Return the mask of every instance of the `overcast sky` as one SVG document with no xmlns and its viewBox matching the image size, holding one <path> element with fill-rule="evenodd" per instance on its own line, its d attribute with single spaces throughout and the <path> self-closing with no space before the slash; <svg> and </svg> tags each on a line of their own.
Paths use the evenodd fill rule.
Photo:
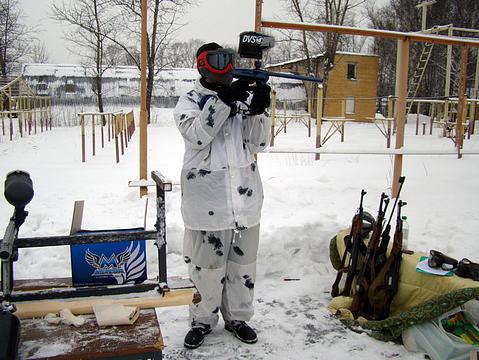
<svg viewBox="0 0 479 360">
<path fill-rule="evenodd" d="M 198 0 L 198 6 L 190 7 L 182 23 L 188 23 L 179 31 L 178 40 L 187 40 L 193 38 L 197 38 L 207 42 L 214 41 L 223 44 L 237 44 L 239 33 L 254 29 L 254 22 L 255 0 Z M 63 39 L 64 26 L 50 19 L 50 4 L 56 0 L 19 0 L 25 15 L 25 20 L 31 25 L 35 26 L 40 30 L 37 34 L 38 38 L 45 43 L 51 63 L 78 63 L 78 58 L 67 50 L 68 42 Z M 282 0 L 263 0 L 263 19 L 280 19 L 282 11 Z M 377 0 L 379 4 L 388 0 Z"/>
</svg>

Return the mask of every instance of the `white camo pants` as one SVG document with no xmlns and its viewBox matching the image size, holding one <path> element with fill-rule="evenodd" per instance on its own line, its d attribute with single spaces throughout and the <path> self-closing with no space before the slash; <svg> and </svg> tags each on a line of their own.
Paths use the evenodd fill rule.
<svg viewBox="0 0 479 360">
<path fill-rule="evenodd" d="M 225 321 L 236 320 L 249 321 L 254 313 L 253 307 L 254 287 L 256 276 L 256 261 L 259 239 L 259 225 L 240 231 L 231 230 L 215 231 L 196 231 L 185 229 L 183 249 L 184 259 L 188 265 L 189 275 L 201 296 L 201 302 L 190 306 L 189 310 L 191 327 L 201 326 L 213 328 L 218 322 L 218 314 L 220 311 Z"/>
</svg>

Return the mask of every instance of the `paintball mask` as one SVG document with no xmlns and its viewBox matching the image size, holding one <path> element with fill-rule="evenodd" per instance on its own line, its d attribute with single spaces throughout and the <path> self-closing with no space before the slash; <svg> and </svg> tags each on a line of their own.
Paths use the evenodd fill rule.
<svg viewBox="0 0 479 360">
<path fill-rule="evenodd" d="M 199 72 L 203 77 L 208 78 L 211 82 L 224 85 L 230 85 L 233 79 L 232 73 L 234 62 L 234 50 L 220 48 L 215 50 L 207 50 L 200 53 L 197 57 L 197 67 Z"/>
</svg>

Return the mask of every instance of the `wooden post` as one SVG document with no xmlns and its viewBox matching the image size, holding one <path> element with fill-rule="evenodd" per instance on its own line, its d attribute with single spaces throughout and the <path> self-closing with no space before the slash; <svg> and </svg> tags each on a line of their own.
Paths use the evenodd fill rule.
<svg viewBox="0 0 479 360">
<path fill-rule="evenodd" d="M 94 156 L 96 155 L 95 148 L 95 116 L 92 112 L 91 117 L 92 135 L 92 155 Z"/>
<path fill-rule="evenodd" d="M 467 75 L 467 68 L 468 48 L 465 46 L 461 46 L 461 68 L 460 75 L 458 92 L 459 98 L 457 109 L 456 132 L 456 143 L 458 154 L 458 158 L 462 157 L 461 151 L 463 144 L 463 129 L 464 111 L 466 103 L 465 100 L 466 85 Z"/>
<path fill-rule="evenodd" d="M 147 140 L 147 127 L 148 125 L 147 120 L 148 116 L 146 102 L 146 95 L 147 85 L 146 81 L 147 59 L 147 0 L 141 0 L 141 74 L 141 94 L 140 123 L 140 165 L 139 174 L 140 180 L 147 180 L 148 176 L 147 167 L 147 151 L 148 147 Z M 140 188 L 140 197 L 148 194 L 148 189 L 145 185 Z"/>
<path fill-rule="evenodd" d="M 108 142 L 112 141 L 111 140 L 111 132 L 110 128 L 111 124 L 111 119 L 113 115 L 114 114 L 109 114 L 107 118 L 108 134 Z"/>
<path fill-rule="evenodd" d="M 12 103 L 11 88 L 9 91 L 10 94 L 9 99 L 9 110 L 10 128 L 10 141 L 14 140 L 13 139 L 13 122 Z"/>
<path fill-rule="evenodd" d="M 125 112 L 122 116 L 123 126 L 124 127 L 123 132 L 124 140 L 126 149 L 128 146 L 128 136 L 127 132 L 128 130 L 127 121 L 127 117 Z"/>
<path fill-rule="evenodd" d="M 271 107 L 271 116 L 272 120 L 271 127 L 271 133 L 270 146 L 273 147 L 274 145 L 275 131 L 276 111 L 276 91 L 274 90 L 272 90 Z"/>
<path fill-rule="evenodd" d="M 5 114 L 3 110 L 2 111 L 2 135 L 5 136 L 5 126 L 4 122 Z"/>
<path fill-rule="evenodd" d="M 41 97 L 39 98 L 40 102 L 40 118 L 41 128 L 41 132 L 43 132 L 43 122 L 44 118 L 43 113 L 43 97 Z"/>
<path fill-rule="evenodd" d="M 399 149 L 403 147 L 404 143 L 404 131 L 406 115 L 406 101 L 407 95 L 409 52 L 410 42 L 409 37 L 403 40 L 399 40 L 399 46 L 401 57 L 399 62 L 398 77 L 399 82 L 398 86 L 397 125 L 397 129 L 395 149 Z M 394 159 L 393 182 L 392 187 L 391 198 L 397 198 L 399 187 L 399 179 L 402 174 L 402 170 L 403 154 L 395 154 Z"/>
<path fill-rule="evenodd" d="M 34 120 L 34 132 L 36 135 L 37 131 L 37 98 L 35 95 L 33 98 L 33 102 Z"/>
<path fill-rule="evenodd" d="M 449 97 L 450 95 L 450 91 L 451 73 L 452 53 L 452 45 L 448 45 L 447 47 L 446 68 L 445 89 L 444 93 L 445 97 Z M 453 29 L 452 25 L 451 25 L 448 30 L 448 35 L 449 37 L 453 35 Z"/>
<path fill-rule="evenodd" d="M 85 145 L 85 127 L 84 114 L 81 114 L 81 135 L 82 153 L 82 162 L 85 162 L 85 152 L 86 154 Z"/>
<path fill-rule="evenodd" d="M 323 106 L 323 86 L 322 84 L 318 84 L 317 99 L 317 107 L 316 120 L 317 124 L 316 129 L 316 147 L 317 149 L 321 147 L 322 146 L 321 141 L 321 128 L 322 124 Z M 319 160 L 320 158 L 320 154 L 316 152 L 315 156 L 315 160 Z"/>
<path fill-rule="evenodd" d="M 103 119 L 104 121 L 104 114 L 101 118 L 100 129 L 101 127 L 101 147 L 104 148 L 104 124 Z"/>
<path fill-rule="evenodd" d="M 479 77 L 479 48 L 476 52 L 476 61 L 475 76 L 473 92 L 473 99 L 478 99 L 478 95 Z M 476 113 L 475 109 L 476 107 L 476 103 L 474 100 L 471 105 L 472 105 L 472 109 L 471 110 L 472 114 L 470 126 L 471 128 L 471 134 L 474 134 L 475 126 L 475 117 Z"/>
<path fill-rule="evenodd" d="M 419 127 L 420 117 L 421 103 L 419 102 L 417 102 L 416 113 L 417 111 L 416 122 L 416 135 L 418 135 Z"/>
<path fill-rule="evenodd" d="M 123 114 L 120 114 L 118 117 L 118 128 L 117 132 L 118 132 L 120 138 L 121 148 L 121 155 L 124 155 L 124 147 L 123 130 Z"/>
<path fill-rule="evenodd" d="M 113 133 L 115 142 L 115 146 L 116 162 L 119 163 L 119 155 L 118 136 L 118 115 L 115 115 L 112 122 L 114 127 L 113 129 Z M 140 193 L 141 195 L 141 192 Z"/>
<path fill-rule="evenodd" d="M 286 98 L 283 102 L 284 116 L 284 121 L 283 126 L 284 126 L 283 130 L 284 128 L 284 133 L 288 132 L 287 131 L 287 116 L 286 118 L 287 113 L 287 109 Z"/>
<path fill-rule="evenodd" d="M 308 137 L 311 137 L 311 111 L 312 106 L 311 101 L 311 96 L 308 96 L 307 102 L 308 112 L 308 131 Z"/>
<path fill-rule="evenodd" d="M 346 100 L 344 99 L 342 99 L 341 106 L 341 117 L 344 118 L 346 117 L 345 110 L 345 106 Z M 345 126 L 343 121 L 341 125 L 341 142 L 344 142 L 344 132 Z"/>
<path fill-rule="evenodd" d="M 27 102 L 28 116 L 28 131 L 29 135 L 31 134 L 32 126 L 32 113 L 31 100 L 31 96 L 28 96 L 27 98 Z"/>
<path fill-rule="evenodd" d="M 263 0 L 256 0 L 255 13 L 255 31 L 260 33 L 261 29 L 262 9 L 262 4 Z"/>
<path fill-rule="evenodd" d="M 18 96 L 17 101 L 17 118 L 19 126 L 20 136 L 21 137 L 23 137 L 23 122 L 22 124 L 23 116 L 23 110 L 22 97 L 20 96 Z"/>
<path fill-rule="evenodd" d="M 390 118 L 394 118 L 394 102 L 392 95 L 388 96 L 388 108 L 387 117 Z M 387 138 L 386 136 L 387 144 L 387 148 L 390 148 L 391 144 L 391 122 L 388 118 L 387 123 Z"/>
<path fill-rule="evenodd" d="M 52 117 L 53 119 L 52 114 L 52 98 L 50 97 L 48 97 L 49 107 L 49 120 L 50 130 L 52 130 Z"/>
</svg>

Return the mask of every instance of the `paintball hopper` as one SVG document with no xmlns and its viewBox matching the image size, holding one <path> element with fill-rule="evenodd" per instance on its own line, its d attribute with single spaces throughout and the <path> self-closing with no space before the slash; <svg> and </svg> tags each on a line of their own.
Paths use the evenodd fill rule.
<svg viewBox="0 0 479 360">
<path fill-rule="evenodd" d="M 34 194 L 32 181 L 29 174 L 27 172 L 19 170 L 15 170 L 7 174 L 5 182 L 5 187 L 4 194 L 7 201 L 16 208 L 23 209 L 32 199 Z"/>
<path fill-rule="evenodd" d="M 243 58 L 261 59 L 264 50 L 268 49 L 274 46 L 274 38 L 257 32 L 242 32 L 239 37 L 239 42 L 238 53 L 242 59 Z"/>
<path fill-rule="evenodd" d="M 18 228 L 24 221 L 28 213 L 24 209 L 27 204 L 32 200 L 34 194 L 32 181 L 28 172 L 20 170 L 16 170 L 7 174 L 6 181 L 5 179 L 4 193 L 6 200 L 15 207 L 15 221 Z"/>
</svg>

